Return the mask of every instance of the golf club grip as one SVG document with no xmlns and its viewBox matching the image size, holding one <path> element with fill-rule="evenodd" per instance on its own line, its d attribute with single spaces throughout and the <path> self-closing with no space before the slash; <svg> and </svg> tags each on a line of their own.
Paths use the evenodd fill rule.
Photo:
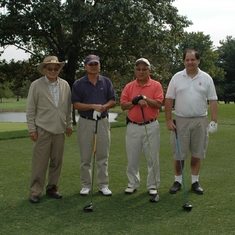
<svg viewBox="0 0 235 235">
<path fill-rule="evenodd" d="M 97 136 L 98 122 L 98 116 L 97 118 L 95 128 L 94 142 L 94 153 L 96 153 L 97 143 Z"/>
<path fill-rule="evenodd" d="M 144 111 L 142 106 L 140 106 L 141 110 L 144 123 L 146 123 L 145 118 Z"/>
<path fill-rule="evenodd" d="M 97 117 L 95 127 L 95 134 L 97 134 L 98 124 L 98 115 Z"/>
<path fill-rule="evenodd" d="M 177 129 L 173 130 L 175 131 L 176 138 L 178 138 L 177 133 Z M 174 118 L 173 121 L 174 125 L 176 125 L 176 120 Z"/>
</svg>

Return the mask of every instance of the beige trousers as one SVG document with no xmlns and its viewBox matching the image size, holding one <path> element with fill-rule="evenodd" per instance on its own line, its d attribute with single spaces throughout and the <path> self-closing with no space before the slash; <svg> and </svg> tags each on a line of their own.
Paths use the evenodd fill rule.
<svg viewBox="0 0 235 235">
<path fill-rule="evenodd" d="M 30 191 L 31 195 L 39 196 L 42 192 L 44 187 L 46 176 L 47 169 L 49 166 L 48 173 L 48 183 L 46 187 L 46 190 L 53 188 L 57 189 L 60 176 L 61 172 L 63 155 L 64 149 L 64 134 L 54 134 L 50 133 L 39 127 L 37 127 L 38 138 L 34 145 L 33 151 L 32 162 L 31 172 L 30 187 Z"/>
<path fill-rule="evenodd" d="M 147 166 L 148 172 L 146 185 L 148 189 L 154 188 L 158 188 L 160 185 L 160 167 L 159 162 L 160 140 L 160 127 L 158 121 L 146 124 L 147 134 L 144 125 L 140 125 L 129 123 L 126 130 L 126 148 L 128 163 L 126 172 L 129 180 L 128 187 L 137 189 L 140 185 L 140 179 L 139 166 L 142 152 L 144 152 L 147 162 Z M 147 133 L 149 138 L 149 142 L 148 143 Z"/>
<path fill-rule="evenodd" d="M 81 175 L 81 180 L 82 188 L 91 188 L 92 170 L 92 159 L 95 155 L 95 162 L 93 163 L 97 165 L 97 174 L 96 172 L 98 186 L 101 188 L 109 186 L 108 167 L 108 162 L 110 146 L 110 124 L 107 117 L 98 121 L 97 136 L 97 145 L 96 154 L 94 154 L 94 141 L 96 121 L 82 118 L 80 117 L 78 121 L 77 133 L 78 143 L 80 153 Z"/>
</svg>

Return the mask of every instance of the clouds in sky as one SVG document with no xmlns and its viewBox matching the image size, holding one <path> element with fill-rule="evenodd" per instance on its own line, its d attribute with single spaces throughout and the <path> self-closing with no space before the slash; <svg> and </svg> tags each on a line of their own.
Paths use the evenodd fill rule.
<svg viewBox="0 0 235 235">
<path fill-rule="evenodd" d="M 235 5 L 235 0 L 199 0 L 195 1 L 185 0 L 176 0 L 173 2 L 173 6 L 177 7 L 180 15 L 188 16 L 186 17 L 194 24 L 186 29 L 187 32 L 198 32 L 198 31 L 202 32 L 206 35 L 210 35 L 210 37 L 213 42 L 214 46 L 219 46 L 219 40 L 225 40 L 226 36 L 230 36 L 235 37 L 235 29 L 234 25 L 235 19 L 235 13 L 234 9 Z"/>
</svg>

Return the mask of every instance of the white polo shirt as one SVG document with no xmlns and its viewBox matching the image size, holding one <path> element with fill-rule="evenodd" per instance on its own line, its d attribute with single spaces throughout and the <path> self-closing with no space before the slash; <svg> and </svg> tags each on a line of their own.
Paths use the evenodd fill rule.
<svg viewBox="0 0 235 235">
<path fill-rule="evenodd" d="M 208 74 L 199 69 L 198 73 L 193 79 L 188 76 L 185 69 L 177 73 L 173 76 L 168 86 L 165 98 L 175 99 L 175 112 L 174 110 L 175 115 L 182 117 L 195 117 L 206 116 L 207 114 L 208 105 L 207 100 L 218 100 L 213 80 Z"/>
</svg>

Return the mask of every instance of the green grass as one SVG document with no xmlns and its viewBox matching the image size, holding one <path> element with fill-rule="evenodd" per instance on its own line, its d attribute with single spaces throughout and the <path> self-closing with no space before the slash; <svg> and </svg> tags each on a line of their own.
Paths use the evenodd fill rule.
<svg viewBox="0 0 235 235">
<path fill-rule="evenodd" d="M 26 99 L 24 98 L 19 98 L 19 101 L 17 101 L 17 98 L 8 98 L 10 99 L 3 98 L 1 103 L 0 104 L 0 111 L 3 110 L 7 110 L 12 111 L 10 110 L 25 111 L 26 109 Z"/>
<path fill-rule="evenodd" d="M 3 132 L 9 132 L 13 131 L 26 130 L 27 128 L 27 127 L 26 123 L 16 123 L 4 122 L 0 122 L 0 133 Z"/>
<path fill-rule="evenodd" d="M 170 133 L 166 128 L 164 121 L 164 113 L 160 113 L 161 137 L 160 164 L 161 172 L 161 186 L 159 187 L 160 201 L 156 203 L 150 203 L 146 187 L 146 179 L 147 173 L 145 156 L 143 156 L 140 164 L 141 186 L 133 195 L 125 195 L 124 191 L 127 185 L 126 168 L 125 136 L 124 115 L 120 115 L 121 122 L 111 129 L 111 135 L 112 139 L 109 163 L 110 187 L 113 193 L 113 197 L 104 197 L 98 191 L 96 180 L 94 186 L 93 206 L 94 210 L 91 214 L 83 211 L 83 207 L 90 203 L 90 197 L 79 196 L 80 184 L 80 169 L 76 133 L 66 140 L 63 168 L 59 185 L 59 189 L 63 196 L 63 200 L 55 200 L 46 197 L 44 191 L 39 204 L 33 205 L 28 201 L 30 172 L 33 143 L 29 138 L 18 138 L 12 139 L 11 136 L 25 137 L 27 133 L 19 135 L 20 131 L 8 132 L 9 138 L 0 141 L 0 156 L 1 160 L 0 169 L 0 234 L 9 235 L 43 235 L 47 234 L 54 235 L 91 234 L 104 235 L 108 234 L 123 235 L 141 234 L 161 235 L 184 234 L 182 235 L 215 234 L 231 235 L 235 233 L 234 218 L 234 201 L 235 195 L 234 188 L 235 176 L 234 172 L 235 134 L 235 123 L 234 119 L 235 107 L 234 103 L 229 105 L 219 105 L 219 119 L 218 132 L 210 136 L 209 147 L 207 153 L 207 157 L 203 160 L 200 175 L 200 182 L 205 191 L 204 195 L 197 195 L 190 191 L 190 181 L 189 160 L 185 166 L 185 177 L 189 203 L 194 206 L 191 212 L 184 211 L 181 206 L 185 203 L 183 189 L 175 195 L 169 194 L 169 189 L 172 185 L 174 179 L 173 162 L 169 141 Z"/>
</svg>

